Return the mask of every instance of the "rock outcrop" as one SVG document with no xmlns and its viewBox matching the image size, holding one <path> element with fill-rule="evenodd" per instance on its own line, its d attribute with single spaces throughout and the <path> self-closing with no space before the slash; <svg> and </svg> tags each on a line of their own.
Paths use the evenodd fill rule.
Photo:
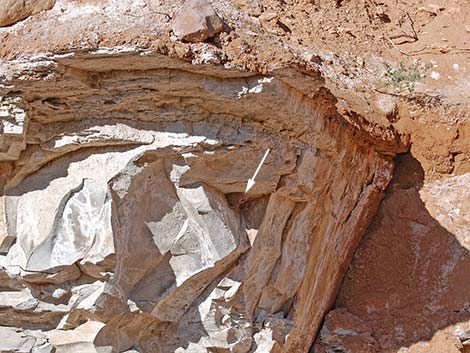
<svg viewBox="0 0 470 353">
<path fill-rule="evenodd" d="M 404 2 L 398 10 L 392 2 L 355 1 L 193 0 L 112 0 L 0 1 L 0 89 L 0 351 L 39 353 L 208 353 L 324 353 L 329 352 L 368 353 L 426 352 L 427 338 L 436 352 L 468 349 L 470 334 L 468 300 L 468 183 L 469 159 L 468 76 L 464 65 L 453 61 L 468 54 L 463 42 L 446 37 L 446 48 L 420 40 L 434 40 L 432 26 L 445 29 L 469 12 L 425 5 L 418 9 Z M 259 168 L 254 187 L 246 192 L 247 182 Z M 446 77 L 457 80 L 436 88 L 437 80 Z M 428 62 L 434 50 L 441 59 Z M 267 160 L 259 164 L 268 149 Z"/>
<path fill-rule="evenodd" d="M 468 284 L 465 279 L 470 268 L 469 243 L 469 178 L 468 174 L 432 181 L 424 179 L 424 172 L 418 161 L 407 153 L 398 158 L 393 180 L 386 191 L 386 196 L 365 235 L 348 272 L 337 300 L 337 306 L 347 310 L 368 324 L 381 348 L 381 352 L 398 351 L 406 353 L 436 352 L 459 352 L 458 346 L 463 349 L 464 335 L 461 341 L 457 333 L 468 331 L 470 315 L 468 307 Z"/>
<path fill-rule="evenodd" d="M 10 64 L 2 93 L 7 118 L 22 128 L 13 140 L 5 139 L 4 167 L 6 171 L 2 200 L 1 265 L 7 285 L 0 324 L 40 332 L 58 352 L 73 344 L 85 347 L 109 347 L 118 353 L 136 347 L 145 352 L 182 352 L 222 350 L 233 352 L 301 352 L 309 349 L 325 310 L 330 306 L 356 243 L 376 208 L 391 176 L 392 161 L 369 143 L 354 139 L 359 131 L 335 112 L 333 98 L 311 77 L 306 77 L 313 99 L 276 74 L 269 76 L 216 68 L 195 70 L 191 65 L 150 53 L 107 54 L 91 53 L 39 58 L 25 71 L 20 60 Z M 245 186 L 267 148 L 272 149 L 253 187 L 246 195 Z M 48 67 L 49 80 L 33 78 L 41 67 Z M 27 343 L 37 335 L 22 330 Z M 84 338 L 80 332 L 94 332 Z"/>
</svg>

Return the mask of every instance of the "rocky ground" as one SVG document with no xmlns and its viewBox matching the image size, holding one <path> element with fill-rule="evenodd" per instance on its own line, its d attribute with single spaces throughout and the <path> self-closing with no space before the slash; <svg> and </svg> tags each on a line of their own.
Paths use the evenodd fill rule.
<svg viewBox="0 0 470 353">
<path fill-rule="evenodd" d="M 114 0 L 0 0 L 0 188 L 0 352 L 146 352 L 368 353 L 469 352 L 470 343 L 469 260 L 470 232 L 470 141 L 469 96 L 470 8 L 466 1 L 334 0 L 224 0 L 220 1 Z M 253 188 L 246 194 L 246 184 L 267 149 L 271 149 Z"/>
</svg>

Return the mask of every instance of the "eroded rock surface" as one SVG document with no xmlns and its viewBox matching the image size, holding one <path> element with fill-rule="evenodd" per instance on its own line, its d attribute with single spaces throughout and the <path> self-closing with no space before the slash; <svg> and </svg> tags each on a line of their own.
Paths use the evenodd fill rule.
<svg viewBox="0 0 470 353">
<path fill-rule="evenodd" d="M 470 6 L 464 1 L 397 1 L 158 0 L 96 0 L 0 1 L 0 352 L 255 353 L 444 353 L 470 353 L 469 213 L 470 131 L 468 42 Z M 244 190 L 267 148 L 270 153 L 249 193 Z"/>
<path fill-rule="evenodd" d="M 38 13 L 42 11 L 51 9 L 54 5 L 56 0 L 0 0 L 0 26 L 7 26 L 13 24 L 30 16 Z"/>
<path fill-rule="evenodd" d="M 346 310 L 341 308 L 329 312 L 326 318 L 315 345 L 313 348 L 313 353 L 336 353 L 340 352 L 349 353 L 361 352 L 368 353 L 374 353 L 379 351 L 379 346 L 373 337 L 371 328 L 363 321 Z"/>
<path fill-rule="evenodd" d="M 38 345 L 49 351 L 122 352 L 136 350 L 143 352 L 308 352 L 321 322 L 332 301 L 361 235 L 375 211 L 392 174 L 392 155 L 406 147 L 392 131 L 374 146 L 374 136 L 343 119 L 334 108 L 335 100 L 313 75 L 291 80 L 292 72 L 280 71 L 267 75 L 210 67 L 198 67 L 151 52 L 114 53 L 103 51 L 31 58 L 26 68 L 23 61 L 11 61 L 5 70 L 2 92 L 6 118 L 19 132 L 11 139 L 4 133 L 4 180 L 0 219 L 1 273 L 0 326 L 18 328 L 10 346 L 33 352 Z M 245 195 L 246 184 L 267 148 L 271 151 L 252 189 Z M 47 67 L 47 80 L 35 76 Z"/>
</svg>

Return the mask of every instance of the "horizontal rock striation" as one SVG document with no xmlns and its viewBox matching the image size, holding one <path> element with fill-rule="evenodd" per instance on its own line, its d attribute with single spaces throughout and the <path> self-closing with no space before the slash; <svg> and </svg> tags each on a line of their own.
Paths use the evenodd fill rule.
<svg viewBox="0 0 470 353">
<path fill-rule="evenodd" d="M 195 66 L 148 51 L 101 51 L 42 56 L 7 62 L 2 66 L 0 88 L 2 193 L 0 211 L 0 349 L 22 352 L 122 352 L 130 350 L 153 353 L 180 352 L 308 352 L 315 338 L 322 319 L 331 305 L 359 239 L 373 214 L 391 177 L 393 155 L 407 148 L 394 131 L 372 134 L 356 119 L 343 119 L 335 109 L 336 100 L 317 76 L 283 69 L 264 75 L 209 66 Z M 256 180 L 255 186 L 245 195 L 246 181 L 252 176 L 267 147 L 271 151 Z"/>
</svg>

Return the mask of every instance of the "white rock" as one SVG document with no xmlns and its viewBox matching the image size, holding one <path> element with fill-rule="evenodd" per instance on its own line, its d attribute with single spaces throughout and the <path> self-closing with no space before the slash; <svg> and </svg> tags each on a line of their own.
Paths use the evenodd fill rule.
<svg viewBox="0 0 470 353">
<path fill-rule="evenodd" d="M 440 73 L 436 71 L 432 71 L 430 77 L 435 80 L 439 80 L 441 76 L 441 74 Z"/>
</svg>

